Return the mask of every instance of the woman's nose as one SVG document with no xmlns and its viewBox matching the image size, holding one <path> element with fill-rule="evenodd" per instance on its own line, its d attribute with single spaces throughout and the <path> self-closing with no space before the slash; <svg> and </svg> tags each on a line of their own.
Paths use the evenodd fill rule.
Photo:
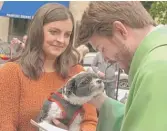
<svg viewBox="0 0 167 131">
<path fill-rule="evenodd" d="M 57 41 L 61 43 L 65 43 L 65 38 L 63 34 L 58 36 L 57 37 Z"/>
</svg>

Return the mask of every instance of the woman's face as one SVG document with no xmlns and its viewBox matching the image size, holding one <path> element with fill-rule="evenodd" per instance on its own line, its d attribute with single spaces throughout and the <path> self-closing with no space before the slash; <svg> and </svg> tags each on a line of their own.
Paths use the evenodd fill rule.
<svg viewBox="0 0 167 131">
<path fill-rule="evenodd" d="M 69 19 L 61 21 L 56 21 L 48 23 L 49 24 L 44 25 L 43 29 L 44 33 L 44 38 L 43 49 L 46 59 L 53 60 L 54 60 L 65 51 L 65 50 L 69 44 L 71 33 L 72 33 L 73 25 L 72 21 Z"/>
</svg>

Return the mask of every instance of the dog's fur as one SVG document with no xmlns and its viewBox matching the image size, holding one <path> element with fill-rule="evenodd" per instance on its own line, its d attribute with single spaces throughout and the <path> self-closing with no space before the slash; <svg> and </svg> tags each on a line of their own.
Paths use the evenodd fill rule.
<svg viewBox="0 0 167 131">
<path fill-rule="evenodd" d="M 90 101 L 91 99 L 99 94 L 104 92 L 104 85 L 102 81 L 95 73 L 81 72 L 70 79 L 61 90 L 62 90 L 62 94 L 64 99 L 70 103 L 77 106 L 78 105 L 82 106 L 84 104 Z M 43 122 L 53 123 L 52 122 L 52 120 L 55 119 L 63 118 L 61 108 L 54 102 L 48 102 L 48 101 L 44 103 L 42 110 L 38 118 L 38 120 L 39 124 Z M 80 115 L 84 113 L 79 113 L 75 118 L 71 124 L 69 126 L 69 131 L 79 131 L 80 129 L 80 124 L 82 121 L 82 115 Z"/>
</svg>

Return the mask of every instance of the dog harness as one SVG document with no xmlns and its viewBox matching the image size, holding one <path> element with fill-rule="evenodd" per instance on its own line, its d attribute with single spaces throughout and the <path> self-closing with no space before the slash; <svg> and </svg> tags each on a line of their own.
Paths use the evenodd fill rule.
<svg viewBox="0 0 167 131">
<path fill-rule="evenodd" d="M 59 106 L 62 111 L 63 118 L 58 119 L 60 122 L 67 126 L 70 126 L 71 124 L 79 113 L 83 111 L 82 106 L 77 105 L 73 105 L 68 102 L 69 101 L 64 100 L 63 96 L 62 95 L 61 91 L 59 91 L 57 92 L 51 93 L 50 97 L 48 99 L 49 101 L 54 102 Z"/>
</svg>

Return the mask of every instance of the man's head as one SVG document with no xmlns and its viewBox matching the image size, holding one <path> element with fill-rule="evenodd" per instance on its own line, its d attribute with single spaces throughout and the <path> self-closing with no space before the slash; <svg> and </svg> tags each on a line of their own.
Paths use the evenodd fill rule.
<svg viewBox="0 0 167 131">
<path fill-rule="evenodd" d="M 121 68 L 125 69 L 128 72 L 133 55 L 138 45 L 144 37 L 148 32 L 150 28 L 151 27 L 155 25 L 154 21 L 144 8 L 140 2 L 133 1 L 129 2 L 103 2 L 97 1 L 99 2 L 90 2 L 90 4 L 88 8 L 84 13 L 81 22 L 80 31 L 78 37 L 79 42 L 83 43 L 88 42 L 90 42 L 92 46 L 98 50 L 103 54 L 104 58 L 110 61 L 116 61 L 120 64 Z"/>
</svg>

